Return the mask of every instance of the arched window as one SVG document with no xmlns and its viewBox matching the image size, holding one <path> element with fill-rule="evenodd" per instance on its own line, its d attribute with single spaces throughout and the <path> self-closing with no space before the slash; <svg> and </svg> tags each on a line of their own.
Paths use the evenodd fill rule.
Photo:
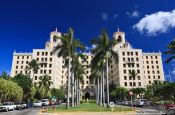
<svg viewBox="0 0 175 115">
<path fill-rule="evenodd" d="M 119 34 L 117 41 L 120 42 L 122 41 L 122 38 Z"/>
</svg>

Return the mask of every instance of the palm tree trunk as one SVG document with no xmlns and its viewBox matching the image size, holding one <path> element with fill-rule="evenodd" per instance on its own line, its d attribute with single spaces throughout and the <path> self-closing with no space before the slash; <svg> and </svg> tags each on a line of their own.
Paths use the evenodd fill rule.
<svg viewBox="0 0 175 115">
<path fill-rule="evenodd" d="M 70 55 L 68 58 L 68 76 L 67 89 L 67 104 L 66 108 L 69 109 L 69 96 L 70 90 L 69 92 L 70 88 L 70 63 L 71 65 Z"/>
<path fill-rule="evenodd" d="M 106 85 L 107 91 L 106 89 L 107 97 L 107 108 L 109 108 L 109 84 L 108 71 L 108 55 L 107 53 L 106 62 Z"/>
<path fill-rule="evenodd" d="M 102 77 L 100 80 L 100 106 L 102 106 Z"/>
<path fill-rule="evenodd" d="M 105 107 L 105 96 L 104 83 L 104 70 L 102 68 L 102 89 L 103 101 L 103 107 Z"/>
<path fill-rule="evenodd" d="M 78 91 L 79 87 L 78 83 L 78 79 L 75 81 L 77 82 L 76 86 L 77 84 L 76 93 L 76 102 L 78 106 Z"/>
<path fill-rule="evenodd" d="M 97 104 L 99 104 L 99 78 L 97 78 Z"/>
<path fill-rule="evenodd" d="M 80 80 L 78 80 L 78 88 L 79 86 L 78 91 L 78 106 L 80 103 Z"/>
<path fill-rule="evenodd" d="M 74 81 L 74 72 L 72 72 L 72 107 L 74 107 L 74 100 L 75 98 L 74 99 L 75 95 L 74 90 L 75 86 Z"/>
<path fill-rule="evenodd" d="M 77 82 L 76 81 L 78 80 L 74 80 L 75 85 L 74 92 L 74 99 L 75 97 L 74 103 L 75 107 L 77 104 L 77 95 L 76 97 L 77 93 L 76 91 L 77 87 Z"/>
</svg>

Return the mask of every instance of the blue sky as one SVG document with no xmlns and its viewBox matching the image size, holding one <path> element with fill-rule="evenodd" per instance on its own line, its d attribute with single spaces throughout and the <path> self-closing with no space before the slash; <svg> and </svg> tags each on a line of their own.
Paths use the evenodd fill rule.
<svg viewBox="0 0 175 115">
<path fill-rule="evenodd" d="M 11 68 L 12 56 L 15 49 L 17 52 L 31 52 L 35 48 L 44 48 L 44 43 L 48 40 L 50 32 L 55 30 L 56 25 L 58 27 L 58 31 L 62 32 L 66 32 L 70 26 L 74 28 L 76 38 L 78 38 L 88 46 L 90 46 L 90 40 L 100 34 L 100 30 L 104 28 L 108 31 L 111 37 L 113 32 L 117 31 L 117 27 L 119 27 L 121 31 L 125 31 L 127 40 L 131 43 L 134 48 L 138 48 L 143 49 L 144 52 L 152 52 L 165 51 L 168 44 L 175 36 L 175 4 L 174 0 L 163 1 L 157 0 L 152 1 L 144 0 L 71 0 L 14 0 L 0 1 L 0 38 L 1 42 L 0 49 L 0 73 L 4 70 L 10 72 Z M 173 77 L 175 73 L 173 62 L 170 64 L 164 64 L 165 73 L 168 74 L 170 70 L 170 72 Z M 163 62 L 167 56 L 163 55 Z"/>
</svg>

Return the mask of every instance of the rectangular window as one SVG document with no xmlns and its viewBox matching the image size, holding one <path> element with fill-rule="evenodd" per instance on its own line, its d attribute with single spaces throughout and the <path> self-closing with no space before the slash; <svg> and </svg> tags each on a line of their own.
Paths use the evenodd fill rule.
<svg viewBox="0 0 175 115">
<path fill-rule="evenodd" d="M 127 76 L 124 76 L 124 80 L 127 80 Z"/>
<path fill-rule="evenodd" d="M 160 73 L 158 69 L 157 74 L 159 74 Z"/>
<path fill-rule="evenodd" d="M 160 76 L 158 76 L 158 79 L 160 79 Z"/>
<path fill-rule="evenodd" d="M 40 52 L 37 52 L 37 56 L 39 56 Z"/>
<path fill-rule="evenodd" d="M 124 70 L 124 73 L 126 73 L 126 70 Z"/>
<path fill-rule="evenodd" d="M 37 76 L 35 76 L 35 80 L 37 80 Z"/>
<path fill-rule="evenodd" d="M 133 82 L 133 86 L 136 86 L 136 84 L 137 83 Z"/>
<path fill-rule="evenodd" d="M 51 70 L 49 70 L 49 74 L 51 74 Z"/>
<path fill-rule="evenodd" d="M 124 85 L 127 86 L 127 82 L 124 82 Z"/>
<path fill-rule="evenodd" d="M 130 82 L 130 86 L 132 86 L 132 82 Z"/>
<path fill-rule="evenodd" d="M 52 66 L 52 64 L 49 64 L 50 69 Z"/>
<path fill-rule="evenodd" d="M 122 52 L 123 56 L 125 55 L 125 52 Z"/>
<path fill-rule="evenodd" d="M 147 66 L 147 69 L 149 69 L 149 66 Z"/>
<path fill-rule="evenodd" d="M 127 52 L 128 57 L 130 54 L 130 52 Z"/>
<path fill-rule="evenodd" d="M 43 74 L 43 70 L 40 70 L 40 74 Z"/>
<path fill-rule="evenodd" d="M 123 64 L 124 69 L 126 66 L 126 64 Z"/>
<path fill-rule="evenodd" d="M 44 56 L 44 52 L 42 52 L 42 56 Z"/>
<path fill-rule="evenodd" d="M 138 80 L 140 80 L 140 76 L 138 76 Z"/>
<path fill-rule="evenodd" d="M 138 56 L 138 52 L 135 52 L 135 55 Z"/>
<path fill-rule="evenodd" d="M 48 54 L 48 52 L 45 52 L 46 57 Z"/>
<path fill-rule="evenodd" d="M 139 61 L 138 57 L 137 59 L 136 57 L 136 61 Z"/>
<path fill-rule="evenodd" d="M 140 72 L 140 70 L 137 70 L 138 75 Z"/>
<path fill-rule="evenodd" d="M 17 61 L 17 64 L 19 64 L 19 61 Z"/>
<path fill-rule="evenodd" d="M 50 58 L 50 61 L 52 61 L 52 58 Z"/>
<path fill-rule="evenodd" d="M 44 74 L 46 74 L 46 70 L 44 70 Z"/>
<path fill-rule="evenodd" d="M 141 86 L 141 82 L 138 82 L 138 85 Z"/>
</svg>

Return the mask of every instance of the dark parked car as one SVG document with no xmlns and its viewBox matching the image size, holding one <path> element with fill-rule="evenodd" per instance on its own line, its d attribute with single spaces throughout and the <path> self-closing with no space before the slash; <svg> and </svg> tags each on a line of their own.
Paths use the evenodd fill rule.
<svg viewBox="0 0 175 115">
<path fill-rule="evenodd" d="M 164 115 L 175 115 L 175 108 L 171 108 L 167 110 L 165 114 L 161 114 Z"/>
</svg>

